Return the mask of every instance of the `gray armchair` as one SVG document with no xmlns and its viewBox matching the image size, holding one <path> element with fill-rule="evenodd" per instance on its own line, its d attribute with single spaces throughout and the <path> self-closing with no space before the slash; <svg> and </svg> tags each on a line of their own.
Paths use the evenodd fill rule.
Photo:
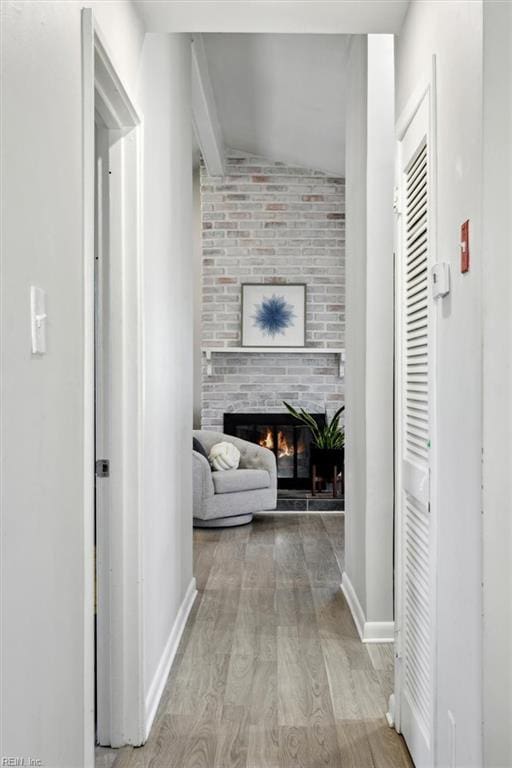
<svg viewBox="0 0 512 768">
<path fill-rule="evenodd" d="M 213 445 L 222 441 L 233 443 L 239 450 L 241 455 L 239 469 L 212 472 L 208 460 L 201 454 L 193 450 L 193 514 L 195 527 L 219 527 L 239 525 L 249 523 L 256 512 L 275 509 L 277 501 L 277 470 L 275 457 L 271 450 L 232 436 L 210 431 L 194 430 L 193 434 L 204 447 L 208 455 Z"/>
</svg>

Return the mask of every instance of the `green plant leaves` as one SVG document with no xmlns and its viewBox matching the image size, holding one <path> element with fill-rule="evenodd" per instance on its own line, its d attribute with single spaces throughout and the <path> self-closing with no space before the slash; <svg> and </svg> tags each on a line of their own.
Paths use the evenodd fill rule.
<svg viewBox="0 0 512 768">
<path fill-rule="evenodd" d="M 309 428 L 312 434 L 314 442 L 317 443 L 320 438 L 321 440 L 321 432 L 314 418 L 306 411 L 302 408 L 298 411 L 285 401 L 283 402 L 288 411 L 299 421 Z"/>
<path fill-rule="evenodd" d="M 340 417 L 346 407 L 342 406 L 336 411 L 330 422 L 326 421 L 326 426 L 319 427 L 316 421 L 305 409 L 301 408 L 297 410 L 284 400 L 283 402 L 285 406 L 291 415 L 303 424 L 310 429 L 314 443 L 318 448 L 335 449 L 339 449 L 343 447 L 344 443 L 344 430 L 339 426 Z"/>
</svg>

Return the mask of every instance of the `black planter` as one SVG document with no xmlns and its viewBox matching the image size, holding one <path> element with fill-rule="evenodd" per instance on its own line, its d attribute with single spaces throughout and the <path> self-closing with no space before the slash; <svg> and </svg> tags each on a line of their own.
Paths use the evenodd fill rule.
<svg viewBox="0 0 512 768">
<path fill-rule="evenodd" d="M 326 482 L 331 482 L 333 487 L 333 497 L 337 497 L 337 487 L 338 477 L 341 473 L 341 488 L 343 493 L 344 485 L 344 448 L 338 449 L 331 449 L 319 448 L 312 445 L 310 457 L 311 463 L 311 472 L 312 494 L 316 494 L 317 483 L 321 483 L 323 487 Z"/>
<path fill-rule="evenodd" d="M 311 465 L 315 465 L 318 470 L 332 470 L 335 466 L 339 471 L 343 471 L 344 465 L 344 448 L 336 449 L 329 449 L 312 446 L 311 449 Z"/>
</svg>

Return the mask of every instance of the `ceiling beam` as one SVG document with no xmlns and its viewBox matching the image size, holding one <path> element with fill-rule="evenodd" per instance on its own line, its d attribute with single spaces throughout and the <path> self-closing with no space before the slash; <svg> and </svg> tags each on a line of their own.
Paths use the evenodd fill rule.
<svg viewBox="0 0 512 768">
<path fill-rule="evenodd" d="M 194 132 L 202 154 L 209 176 L 224 176 L 225 172 L 224 159 L 225 161 L 223 138 L 212 89 L 203 41 L 200 34 L 195 34 L 192 39 L 192 112 Z"/>
<path fill-rule="evenodd" d="M 222 32 L 251 33 L 367 34 L 372 33 L 399 33 L 410 0 L 317 0 L 134 0 L 148 31 L 162 33 Z"/>
</svg>

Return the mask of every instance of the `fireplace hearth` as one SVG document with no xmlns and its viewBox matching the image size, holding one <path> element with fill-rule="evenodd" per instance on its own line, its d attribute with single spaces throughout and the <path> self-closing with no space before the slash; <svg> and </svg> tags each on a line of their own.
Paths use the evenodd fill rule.
<svg viewBox="0 0 512 768">
<path fill-rule="evenodd" d="M 311 436 L 309 429 L 299 423 L 288 413 L 224 413 L 224 433 L 232 435 L 256 443 L 273 451 L 276 456 L 278 480 L 278 489 L 305 489 L 310 487 L 310 458 Z M 320 427 L 325 424 L 325 414 L 311 414 Z"/>
</svg>

